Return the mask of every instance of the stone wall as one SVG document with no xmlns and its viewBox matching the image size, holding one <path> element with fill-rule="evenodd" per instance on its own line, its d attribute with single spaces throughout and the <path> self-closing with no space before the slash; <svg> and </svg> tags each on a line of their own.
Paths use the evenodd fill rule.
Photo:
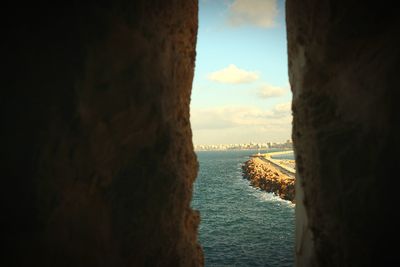
<svg viewBox="0 0 400 267">
<path fill-rule="evenodd" d="M 295 198 L 295 179 L 279 170 L 278 168 L 269 162 L 257 157 L 254 157 L 247 161 L 242 165 L 243 175 L 246 179 L 250 180 L 250 184 L 255 187 L 259 188 L 267 192 L 275 194 L 281 198 L 289 201 L 294 202 Z"/>
<path fill-rule="evenodd" d="M 397 9 L 392 4 L 373 1 L 362 1 L 310 0 L 304 1 L 286 0 L 290 84 L 293 92 L 293 138 L 297 164 L 296 213 L 297 225 L 296 250 L 297 266 L 381 266 L 395 260 L 396 254 L 390 241 L 395 241 L 398 233 L 398 221 L 395 217 L 397 203 L 396 194 L 389 192 L 396 182 L 399 163 L 399 113 L 398 109 L 400 56 L 400 21 Z"/>
<path fill-rule="evenodd" d="M 197 173 L 197 162 L 192 146 L 189 116 L 189 105 L 194 66 L 197 29 L 197 1 L 175 0 L 160 0 L 124 1 L 87 4 L 72 1 L 62 6 L 37 3 L 8 6 L 3 9 L 2 25 L 6 30 L 2 35 L 3 66 L 7 69 L 1 95 L 2 138 L 1 149 L 5 168 L 2 172 L 2 217 L 5 233 L 2 237 L 8 257 L 2 258 L 11 265 L 27 266 L 202 266 L 202 253 L 197 241 L 198 214 L 190 209 L 193 182 Z"/>
<path fill-rule="evenodd" d="M 197 1 L 175 0 L 120 1 L 84 4 L 72 0 L 63 6 L 40 2 L 8 4 L 2 7 L 2 50 L 3 81 L 0 100 L 2 129 L 0 143 L 2 159 L 1 213 L 3 249 L 2 266 L 202 266 L 202 253 L 197 241 L 198 214 L 189 208 L 193 181 L 198 169 L 192 147 L 189 117 L 189 103 L 194 64 L 197 27 Z M 296 152 L 297 174 L 296 196 L 297 238 L 296 260 L 298 266 L 382 266 L 395 259 L 396 253 L 390 241 L 397 242 L 396 194 L 389 190 L 395 188 L 398 157 L 389 155 L 399 150 L 398 73 L 400 66 L 399 37 L 400 21 L 397 8 L 386 2 L 345 0 L 287 0 L 287 20 L 290 81 L 293 93 L 293 138 Z"/>
</svg>

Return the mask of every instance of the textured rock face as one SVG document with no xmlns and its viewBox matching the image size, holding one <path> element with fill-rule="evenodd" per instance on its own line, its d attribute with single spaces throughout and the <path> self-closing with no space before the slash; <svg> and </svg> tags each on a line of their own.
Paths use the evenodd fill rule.
<svg viewBox="0 0 400 267">
<path fill-rule="evenodd" d="M 7 261 L 26 266 L 145 266 L 202 266 L 202 253 L 197 241 L 198 214 L 190 209 L 192 185 L 197 173 L 197 162 L 192 147 L 189 113 L 189 105 L 194 66 L 197 28 L 197 1 L 176 0 L 156 1 L 138 1 L 113 1 L 108 4 L 72 4 L 50 9 L 37 3 L 31 9 L 27 6 L 11 7 L 3 11 L 11 16 L 2 24 L 7 28 L 4 66 L 8 68 L 5 90 L 1 92 L 2 137 L 1 150 L 5 156 L 2 187 L 3 219 L 6 233 L 3 237 L 9 249 Z"/>
<path fill-rule="evenodd" d="M 293 137 L 296 154 L 297 174 L 296 202 L 297 232 L 297 266 L 357 266 L 384 265 L 395 258 L 394 248 L 387 242 L 394 241 L 398 231 L 397 220 L 393 214 L 397 202 L 395 195 L 387 192 L 388 186 L 393 185 L 395 176 L 390 172 L 397 173 L 394 167 L 399 166 L 398 156 L 388 156 L 399 151 L 399 115 L 398 106 L 399 92 L 398 71 L 400 66 L 399 17 L 395 8 L 375 2 L 315 0 L 302 1 L 286 0 L 290 82 L 293 93 Z"/>
<path fill-rule="evenodd" d="M 288 200 L 294 202 L 295 194 L 295 180 L 287 175 L 284 174 L 275 167 L 269 163 L 262 160 L 258 158 L 253 158 L 247 161 L 246 161 L 242 168 L 243 168 L 244 175 L 251 183 L 251 185 L 259 188 L 268 192 L 274 193 L 283 199 Z"/>
</svg>

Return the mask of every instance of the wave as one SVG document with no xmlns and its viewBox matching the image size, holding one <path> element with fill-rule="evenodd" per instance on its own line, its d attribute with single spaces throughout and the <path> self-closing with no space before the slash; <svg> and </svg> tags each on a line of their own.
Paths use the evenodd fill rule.
<svg viewBox="0 0 400 267">
<path fill-rule="evenodd" d="M 238 163 L 236 167 L 236 175 L 240 176 L 242 178 L 241 179 L 245 180 L 248 187 L 252 189 L 251 195 L 253 195 L 262 202 L 275 202 L 284 204 L 288 206 L 289 207 L 295 207 L 295 204 L 288 200 L 285 200 L 281 198 L 274 193 L 270 193 L 251 186 L 249 181 L 243 178 L 243 173 L 242 169 L 243 163 Z"/>
<path fill-rule="evenodd" d="M 282 199 L 280 197 L 273 193 L 266 192 L 256 188 L 252 188 L 254 189 L 252 193 L 250 194 L 254 196 L 262 202 L 274 202 L 287 205 L 289 207 L 295 207 L 295 204 L 290 201 Z M 251 187 L 250 184 L 249 187 Z"/>
</svg>

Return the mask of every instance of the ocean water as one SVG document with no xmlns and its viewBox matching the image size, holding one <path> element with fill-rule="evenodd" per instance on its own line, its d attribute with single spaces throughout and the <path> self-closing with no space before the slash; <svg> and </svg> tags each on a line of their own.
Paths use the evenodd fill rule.
<svg viewBox="0 0 400 267">
<path fill-rule="evenodd" d="M 198 177 L 194 185 L 194 192 L 191 206 L 201 212 L 201 222 L 199 228 L 199 239 L 204 251 L 206 267 L 235 266 L 269 266 L 273 267 L 294 266 L 294 204 L 283 200 L 269 193 L 261 191 L 250 186 L 248 181 L 242 177 L 241 165 L 247 160 L 249 155 L 258 151 L 199 151 L 197 155 L 200 166 Z"/>
</svg>

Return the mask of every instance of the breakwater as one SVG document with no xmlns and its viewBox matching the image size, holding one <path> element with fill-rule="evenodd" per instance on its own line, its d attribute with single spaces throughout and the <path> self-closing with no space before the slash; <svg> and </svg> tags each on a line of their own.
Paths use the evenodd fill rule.
<svg viewBox="0 0 400 267">
<path fill-rule="evenodd" d="M 294 176 L 291 175 L 282 171 L 276 166 L 272 163 L 268 161 L 258 157 L 254 157 L 247 161 L 246 161 L 242 167 L 244 177 L 248 179 L 252 185 L 268 192 L 274 193 L 283 199 L 288 200 L 294 203 L 295 189 L 295 181 Z"/>
</svg>

